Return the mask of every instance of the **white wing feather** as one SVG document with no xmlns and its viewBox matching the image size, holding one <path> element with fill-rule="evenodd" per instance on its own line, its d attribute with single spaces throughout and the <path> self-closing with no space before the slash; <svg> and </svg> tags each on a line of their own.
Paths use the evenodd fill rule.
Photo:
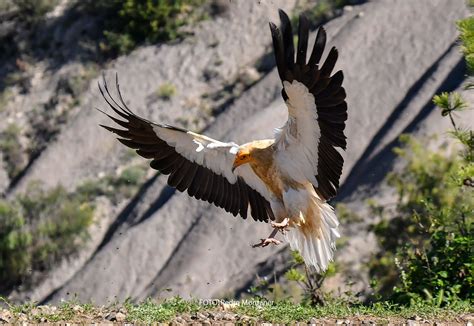
<svg viewBox="0 0 474 326">
<path fill-rule="evenodd" d="M 291 175 L 294 180 L 303 183 L 309 181 L 315 186 L 317 186 L 317 181 L 315 177 L 317 175 L 318 155 L 318 141 L 320 137 L 320 130 L 317 120 L 318 116 L 317 114 L 314 96 L 310 93 L 307 87 L 295 80 L 291 83 L 284 81 L 283 85 L 288 98 L 286 102 L 288 109 L 288 119 L 285 125 L 276 131 L 275 137 L 276 139 L 275 143 L 277 149 L 276 158 L 282 172 L 287 175 Z"/>
<path fill-rule="evenodd" d="M 182 131 L 164 127 L 154 124 L 153 129 L 159 138 L 165 141 L 168 145 L 173 146 L 178 153 L 189 160 L 205 167 L 220 175 L 224 176 L 230 183 L 235 184 L 239 175 L 252 188 L 260 193 L 266 199 L 270 201 L 272 196 L 261 179 L 259 178 L 247 164 L 241 166 L 232 173 L 232 167 L 239 145 L 233 142 L 226 143 L 189 131 Z"/>
<path fill-rule="evenodd" d="M 153 129 L 159 138 L 163 140 L 171 146 L 180 154 L 187 159 L 211 170 L 217 174 L 224 176 L 231 184 L 237 182 L 237 176 L 231 172 L 231 168 L 239 145 L 232 142 L 226 143 L 215 140 L 209 137 L 188 131 L 187 132 L 155 125 L 154 124 Z"/>
</svg>

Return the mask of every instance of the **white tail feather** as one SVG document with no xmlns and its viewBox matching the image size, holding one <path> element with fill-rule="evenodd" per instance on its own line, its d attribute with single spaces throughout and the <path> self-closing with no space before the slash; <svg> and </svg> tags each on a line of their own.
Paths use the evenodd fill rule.
<svg viewBox="0 0 474 326">
<path fill-rule="evenodd" d="M 309 214 L 303 218 L 321 219 L 321 221 L 314 221 L 313 225 L 320 225 L 320 231 L 316 230 L 309 234 L 305 234 L 300 226 L 296 225 L 286 233 L 286 239 L 289 243 L 291 248 L 300 252 L 306 264 L 315 268 L 317 272 L 323 272 L 327 269 L 329 264 L 333 259 L 334 252 L 336 248 L 335 242 L 340 236 L 338 229 L 339 223 L 333 209 L 329 204 L 321 202 L 318 198 L 314 198 L 312 208 L 313 209 L 319 210 L 320 214 Z"/>
</svg>

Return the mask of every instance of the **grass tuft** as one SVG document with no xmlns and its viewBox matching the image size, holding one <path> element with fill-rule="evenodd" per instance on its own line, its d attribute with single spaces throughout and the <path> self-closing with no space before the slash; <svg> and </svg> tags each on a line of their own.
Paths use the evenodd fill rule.
<svg viewBox="0 0 474 326">
<path fill-rule="evenodd" d="M 236 311 L 240 314 L 256 317 L 260 320 L 276 323 L 289 323 L 297 321 L 307 322 L 312 318 L 334 318 L 339 319 L 350 318 L 355 316 L 362 317 L 382 319 L 395 318 L 411 318 L 415 316 L 425 319 L 431 319 L 450 320 L 464 313 L 468 313 L 473 311 L 472 307 L 469 302 L 459 301 L 450 306 L 442 308 L 431 305 L 421 303 L 411 306 L 401 306 L 385 302 L 378 302 L 373 304 L 365 305 L 361 303 L 354 304 L 339 300 L 334 300 L 323 306 L 312 306 L 301 304 L 295 304 L 288 301 L 277 302 L 270 305 L 239 305 Z"/>
<path fill-rule="evenodd" d="M 204 308 L 195 300 L 185 300 L 180 297 L 174 297 L 166 300 L 161 303 L 158 303 L 150 299 L 145 300 L 144 302 L 136 305 L 129 303 L 124 303 L 128 313 L 127 320 L 133 322 L 152 323 L 169 321 L 178 314 L 187 313 L 195 313 Z"/>
<path fill-rule="evenodd" d="M 167 101 L 171 99 L 177 93 L 176 88 L 172 83 L 167 82 L 165 83 L 164 83 L 158 88 L 157 93 L 159 98 Z"/>
</svg>

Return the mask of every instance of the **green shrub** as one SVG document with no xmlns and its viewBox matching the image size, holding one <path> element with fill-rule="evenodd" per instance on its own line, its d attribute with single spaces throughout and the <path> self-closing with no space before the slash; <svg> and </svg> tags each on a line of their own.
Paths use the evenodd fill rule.
<svg viewBox="0 0 474 326">
<path fill-rule="evenodd" d="M 308 20 L 312 29 L 314 29 L 341 13 L 341 9 L 345 6 L 350 5 L 354 5 L 362 3 L 367 0 L 327 0 L 309 1 L 305 0 L 305 1 L 298 2 L 296 12 L 300 12 L 304 13 Z M 292 19 L 294 21 L 293 25 L 297 25 L 298 16 L 293 16 Z"/>
<path fill-rule="evenodd" d="M 77 252 L 89 237 L 88 229 L 93 221 L 94 207 L 91 203 L 99 196 L 106 196 L 115 203 L 125 198 L 130 198 L 144 180 L 146 175 L 146 167 L 141 164 L 124 169 L 117 177 L 107 176 L 96 181 L 89 181 L 82 184 L 73 192 L 67 192 L 63 187 L 59 186 L 47 191 L 43 190 L 40 183 L 31 184 L 25 194 L 20 195 L 10 201 L 0 200 L 0 293 L 8 290 L 19 284 L 29 285 L 32 280 L 31 275 L 34 272 L 48 271 L 60 260 Z"/>
<path fill-rule="evenodd" d="M 88 228 L 91 224 L 93 219 L 93 206 L 83 200 L 74 193 L 68 193 L 61 187 L 57 187 L 49 191 L 43 191 L 39 184 L 33 184 L 26 193 L 11 201 L 0 200 L 0 291 L 6 291 L 22 283 L 28 283 L 33 272 L 38 271 L 46 271 L 63 258 L 76 252 L 88 238 Z"/>
<path fill-rule="evenodd" d="M 284 301 L 311 306 L 322 306 L 332 299 L 331 294 L 323 291 L 322 286 L 326 279 L 337 274 L 337 265 L 334 263 L 330 263 L 327 270 L 321 274 L 316 272 L 313 268 L 309 268 L 305 265 L 303 257 L 296 251 L 290 251 L 291 256 L 288 260 L 289 264 L 281 276 L 274 275 L 272 278 L 261 278 L 257 276 L 257 280 L 247 291 L 253 299 L 264 300 L 269 300 L 279 302 Z"/>
<path fill-rule="evenodd" d="M 14 5 L 18 8 L 20 14 L 23 19 L 29 22 L 36 22 L 41 19 L 59 3 L 59 0 L 13 0 Z"/>
<path fill-rule="evenodd" d="M 166 82 L 161 85 L 157 91 L 158 97 L 164 100 L 170 100 L 176 93 L 176 88 L 172 83 Z"/>
<path fill-rule="evenodd" d="M 327 295 L 321 289 L 323 283 L 326 278 L 336 274 L 336 267 L 335 263 L 331 263 L 326 271 L 320 274 L 311 269 L 306 266 L 302 257 L 297 251 L 292 251 L 292 266 L 286 271 L 284 275 L 287 281 L 296 283 L 300 287 L 303 292 L 302 301 L 300 302 L 313 306 L 324 305 L 326 300 Z"/>
<path fill-rule="evenodd" d="M 0 2 L 0 13 L 8 12 L 9 11 L 15 8 L 15 5 L 14 5 L 12 0 L 5 0 Z"/>
<path fill-rule="evenodd" d="M 74 98 L 77 103 L 80 97 L 84 92 L 88 90 L 89 84 L 92 79 L 96 77 L 99 73 L 99 68 L 97 64 L 93 63 L 88 63 L 83 66 L 81 70 L 77 73 L 72 75 L 69 79 L 65 80 L 64 84 L 65 92 L 71 94 Z M 60 86 L 58 83 L 58 88 Z"/>
<path fill-rule="evenodd" d="M 100 47 L 103 52 L 112 52 L 115 54 L 125 54 L 129 52 L 134 49 L 137 45 L 135 40 L 133 39 L 131 35 L 127 34 L 122 34 L 114 32 L 108 31 L 104 31 L 104 35 L 107 43 L 100 43 Z"/>
<path fill-rule="evenodd" d="M 413 303 L 419 300 L 430 300 L 439 305 L 448 304 L 459 299 L 468 300 L 474 299 L 472 291 L 474 268 L 474 257 L 471 252 L 474 247 L 474 232 L 472 225 L 474 218 L 474 192 L 472 186 L 472 177 L 474 173 L 473 140 L 472 131 L 459 129 L 453 118 L 452 112 L 464 109 L 467 104 L 457 95 L 444 93 L 434 98 L 435 103 L 440 105 L 442 115 L 450 117 L 453 125 L 452 135 L 462 144 L 462 150 L 456 155 L 446 156 L 446 154 L 433 152 L 427 149 L 423 145 L 407 136 L 400 138 L 404 146 L 396 149 L 396 153 L 407 162 L 403 171 L 391 173 L 388 177 L 388 183 L 397 189 L 398 199 L 395 209 L 396 215 L 392 220 L 384 220 L 376 225 L 374 229 L 383 250 L 371 263 L 372 276 L 378 279 L 379 292 L 383 295 L 389 295 L 394 300 L 401 303 Z M 377 207 L 376 212 L 383 217 L 385 209 Z"/>
<path fill-rule="evenodd" d="M 472 16 L 458 22 L 458 27 L 461 33 L 460 38 L 462 42 L 462 50 L 466 60 L 469 71 L 472 75 L 474 72 L 474 17 Z M 472 3 L 471 6 L 474 6 Z"/>
<path fill-rule="evenodd" d="M 13 96 L 12 91 L 9 89 L 4 89 L 4 90 L 0 92 L 0 113 L 4 111 L 6 106 Z"/>
<path fill-rule="evenodd" d="M 32 237 L 31 233 L 25 230 L 25 218 L 20 214 L 18 205 L 13 205 L 2 200 L 0 203 L 0 284 L 4 284 L 10 285 L 19 281 L 23 275 L 26 275 L 31 264 L 31 255 L 27 252 L 27 248 L 32 244 Z M 3 288 L 0 285 L 0 290 Z"/>
<path fill-rule="evenodd" d="M 14 177 L 21 171 L 25 164 L 24 159 L 24 155 L 20 139 L 21 130 L 17 125 L 12 123 L 13 124 L 8 125 L 4 131 L 0 133 L 0 150 L 3 154 L 3 158 L 6 164 L 6 171 L 10 178 Z"/>
<path fill-rule="evenodd" d="M 84 201 L 90 201 L 99 196 L 106 196 L 114 203 L 118 203 L 119 201 L 132 196 L 145 179 L 147 167 L 143 165 L 133 165 L 123 170 L 119 176 L 106 176 L 97 180 L 90 180 L 85 182 L 78 187 L 76 191 L 78 195 L 82 197 Z"/>
<path fill-rule="evenodd" d="M 138 45 L 142 43 L 155 43 L 168 41 L 178 39 L 185 35 L 180 28 L 185 25 L 190 24 L 206 17 L 202 11 L 197 9 L 207 1 L 205 0 L 110 0 L 88 4 L 98 11 L 105 12 L 104 29 L 105 42 L 101 44 L 102 51 L 109 52 L 116 54 L 123 54 L 129 52 Z"/>
<path fill-rule="evenodd" d="M 377 224 L 374 229 L 384 251 L 372 261 L 371 268 L 372 276 L 378 278 L 381 293 L 392 297 L 397 302 L 406 303 L 423 298 L 430 300 L 434 298 L 445 304 L 457 299 L 474 299 L 470 290 L 473 281 L 474 263 L 471 251 L 474 246 L 474 234 L 472 228 L 474 205 L 474 192 L 458 181 L 459 172 L 465 169 L 466 162 L 458 157 L 445 157 L 439 153 L 433 153 L 411 138 L 403 137 L 406 147 L 397 149 L 397 154 L 407 159 L 407 166 L 400 172 L 391 173 L 387 182 L 397 189 L 398 197 L 395 217 L 389 221 L 385 220 Z"/>
</svg>

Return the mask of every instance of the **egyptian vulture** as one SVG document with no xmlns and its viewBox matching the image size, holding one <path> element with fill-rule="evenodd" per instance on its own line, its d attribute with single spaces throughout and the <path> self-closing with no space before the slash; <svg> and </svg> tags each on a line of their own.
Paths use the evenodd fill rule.
<svg viewBox="0 0 474 326">
<path fill-rule="evenodd" d="M 288 119 L 284 126 L 276 130 L 274 139 L 257 140 L 241 145 L 231 142 L 223 142 L 180 128 L 160 123 L 154 123 L 136 115 L 126 106 L 116 81 L 118 99 L 112 98 L 104 77 L 103 85 L 99 85 L 100 91 L 105 100 L 118 117 L 107 114 L 121 129 L 100 125 L 119 136 L 118 140 L 145 158 L 151 160 L 150 166 L 168 176 L 168 185 L 197 199 L 207 201 L 245 219 L 250 214 L 254 220 L 271 223 L 274 232 L 253 247 L 261 247 L 281 242 L 274 238 L 278 231 L 282 232 L 293 250 L 298 250 L 307 264 L 319 271 L 326 270 L 335 250 L 335 241 L 339 236 L 338 227 L 339 223 L 333 209 L 327 202 L 336 195 L 343 164 L 340 149 L 346 149 L 346 139 L 344 132 L 347 110 L 342 70 L 332 74 L 338 55 L 336 48 L 331 48 L 324 63 L 320 65 L 326 42 L 326 33 L 323 27 L 319 28 L 311 54 L 307 60 L 309 22 L 304 15 L 299 16 L 298 43 L 295 50 L 291 23 L 286 13 L 280 10 L 281 29 L 271 22 L 270 26 L 277 69 L 282 82 L 282 96 L 288 108 Z"/>
</svg>

